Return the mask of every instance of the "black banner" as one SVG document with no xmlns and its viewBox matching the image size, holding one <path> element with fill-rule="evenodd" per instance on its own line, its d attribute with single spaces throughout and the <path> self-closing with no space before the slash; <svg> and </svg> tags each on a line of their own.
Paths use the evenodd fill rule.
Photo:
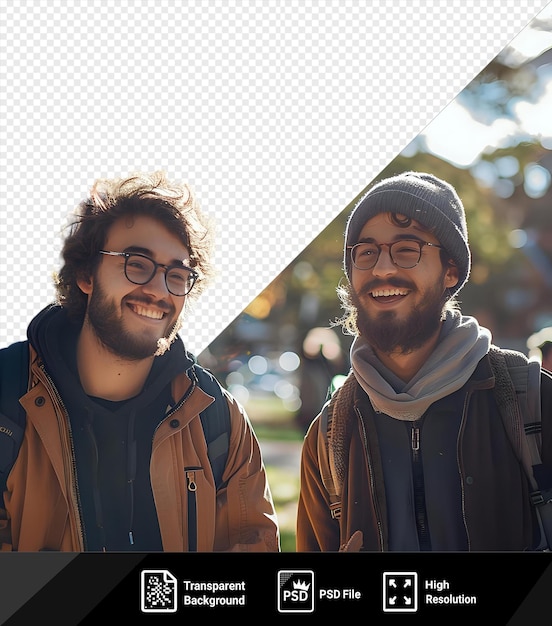
<svg viewBox="0 0 552 626">
<path fill-rule="evenodd" d="M 496 554 L 375 554 L 371 553 L 315 554 L 286 553 L 274 554 L 118 554 L 0 553 L 0 625 L 23 626 L 45 620 L 57 625 L 98 624 L 119 616 L 134 624 L 176 624 L 187 618 L 231 617 L 258 617 L 272 621 L 298 614 L 304 620 L 331 617 L 342 619 L 357 612 L 378 624 L 425 624 L 452 619 L 484 618 L 494 626 L 552 625 L 552 553 Z"/>
</svg>

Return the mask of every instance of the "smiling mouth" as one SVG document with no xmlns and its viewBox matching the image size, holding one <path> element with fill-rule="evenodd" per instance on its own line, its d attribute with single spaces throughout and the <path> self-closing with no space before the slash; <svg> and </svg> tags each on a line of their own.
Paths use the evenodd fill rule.
<svg viewBox="0 0 552 626">
<path fill-rule="evenodd" d="M 408 293 L 408 289 L 390 288 L 384 289 L 379 289 L 371 291 L 372 298 L 382 298 L 402 296 L 406 296 Z"/>
<path fill-rule="evenodd" d="M 155 320 L 159 320 L 163 319 L 167 314 L 158 310 L 145 307 L 141 305 L 135 304 L 128 304 L 129 308 L 135 313 L 140 316 Z"/>
</svg>

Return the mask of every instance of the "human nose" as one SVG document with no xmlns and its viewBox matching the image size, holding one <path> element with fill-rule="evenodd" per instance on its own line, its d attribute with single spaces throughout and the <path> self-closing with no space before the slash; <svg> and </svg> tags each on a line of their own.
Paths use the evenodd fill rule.
<svg viewBox="0 0 552 626">
<path fill-rule="evenodd" d="M 393 262 L 391 257 L 390 246 L 387 244 L 380 244 L 380 249 L 378 257 L 376 263 L 372 269 L 372 273 L 377 276 L 385 276 L 391 274 L 396 273 L 397 269 L 396 265 Z"/>
<path fill-rule="evenodd" d="M 166 269 L 162 266 L 157 266 L 153 276 L 143 287 L 144 291 L 159 298 L 166 297 L 169 293 L 166 281 Z"/>
</svg>

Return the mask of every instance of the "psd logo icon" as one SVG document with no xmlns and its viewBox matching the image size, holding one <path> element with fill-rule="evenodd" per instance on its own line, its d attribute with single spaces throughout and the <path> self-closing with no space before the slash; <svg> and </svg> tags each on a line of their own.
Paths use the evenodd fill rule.
<svg viewBox="0 0 552 626">
<path fill-rule="evenodd" d="M 309 613 L 314 611 L 314 572 L 310 570 L 280 570 L 278 573 L 278 611 L 282 613 Z"/>
</svg>

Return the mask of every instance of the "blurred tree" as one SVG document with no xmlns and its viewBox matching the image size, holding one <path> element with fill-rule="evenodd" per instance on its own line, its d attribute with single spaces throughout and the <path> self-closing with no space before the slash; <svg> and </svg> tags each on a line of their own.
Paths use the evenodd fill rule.
<svg viewBox="0 0 552 626">
<path fill-rule="evenodd" d="M 367 189 L 381 179 L 407 170 L 428 171 L 448 181 L 455 187 L 465 206 L 473 260 L 470 280 L 459 295 L 463 313 L 476 316 L 480 323 L 491 330 L 497 344 L 524 350 L 526 338 L 547 320 L 551 323 L 552 223 L 550 175 L 546 186 L 546 172 L 551 173 L 552 154 L 538 137 L 530 137 L 521 129 L 503 146 L 485 151 L 470 167 L 461 168 L 429 152 L 419 136 L 349 203 L 298 257 L 293 260 L 210 346 L 200 358 L 218 372 L 227 372 L 228 363 L 239 354 L 293 351 L 302 358 L 299 374 L 304 408 L 297 410 L 297 420 L 304 429 L 323 402 L 333 377 L 348 370 L 348 351 L 351 340 L 337 327 L 332 329 L 341 347 L 340 355 L 330 360 L 325 354 L 322 338 L 318 354 L 305 353 L 305 341 L 314 328 L 329 329 L 341 314 L 336 292 L 337 285 L 343 280 L 343 238 L 347 219 L 352 209 Z M 534 100 L 544 88 L 540 70 L 552 62 L 548 49 L 534 58 L 521 59 L 507 49 L 475 78 L 457 98 L 480 121 L 488 124 L 500 117 L 516 118 L 514 104 L 520 100 Z M 536 171 L 543 177 L 540 193 L 536 195 L 530 183 Z"/>
<path fill-rule="evenodd" d="M 490 124 L 498 118 L 507 118 L 518 122 L 515 107 L 520 101 L 533 102 L 540 96 L 545 88 L 545 84 L 540 78 L 539 73 L 552 62 L 552 18 L 537 18 L 528 25 L 525 31 L 492 60 L 458 95 L 457 100 L 470 112 L 473 117 L 486 124 Z M 540 49 L 534 45 L 525 45 L 531 40 L 536 41 L 539 36 L 543 43 Z"/>
</svg>

